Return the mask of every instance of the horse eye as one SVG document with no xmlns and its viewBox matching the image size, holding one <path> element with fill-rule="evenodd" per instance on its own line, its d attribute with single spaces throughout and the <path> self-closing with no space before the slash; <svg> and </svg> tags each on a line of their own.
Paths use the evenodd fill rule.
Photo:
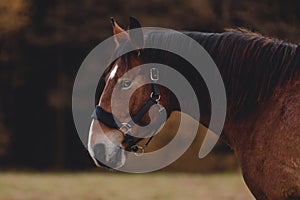
<svg viewBox="0 0 300 200">
<path fill-rule="evenodd" d="M 129 80 L 123 80 L 121 83 L 121 88 L 124 89 L 128 89 L 131 85 L 131 81 Z"/>
</svg>

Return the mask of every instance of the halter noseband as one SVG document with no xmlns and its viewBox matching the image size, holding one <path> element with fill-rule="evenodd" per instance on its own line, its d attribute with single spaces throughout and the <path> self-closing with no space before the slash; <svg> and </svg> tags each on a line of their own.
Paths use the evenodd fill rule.
<svg viewBox="0 0 300 200">
<path fill-rule="evenodd" d="M 115 116 L 111 113 L 107 111 L 99 105 L 97 105 L 92 115 L 92 118 L 97 120 L 101 122 L 107 126 L 114 129 L 118 129 L 124 134 L 124 139 L 123 143 L 127 144 L 126 148 L 125 150 L 134 152 L 139 153 L 138 155 L 142 155 L 144 152 L 144 148 L 148 146 L 155 134 L 151 135 L 148 140 L 143 147 L 136 144 L 145 138 L 140 138 L 132 136 L 131 131 L 132 127 L 134 126 L 136 122 L 139 122 L 142 118 L 149 110 L 154 104 L 160 106 L 159 112 L 162 112 L 165 108 L 159 104 L 160 97 L 160 92 L 158 88 L 156 83 L 159 79 L 158 68 L 150 68 L 150 78 L 152 82 L 151 87 L 152 85 L 152 91 L 148 100 L 139 110 L 132 118 L 129 122 L 122 122 Z"/>
</svg>

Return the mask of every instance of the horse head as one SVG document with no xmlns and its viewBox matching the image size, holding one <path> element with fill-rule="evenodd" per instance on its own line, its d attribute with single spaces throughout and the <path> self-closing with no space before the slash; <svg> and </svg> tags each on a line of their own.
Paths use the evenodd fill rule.
<svg viewBox="0 0 300 200">
<path fill-rule="evenodd" d="M 114 60 L 108 68 L 105 77 L 105 85 L 99 101 L 94 113 L 92 122 L 90 128 L 88 146 L 89 152 L 94 161 L 97 166 L 104 166 L 110 168 L 120 168 L 125 164 L 127 153 L 130 152 L 143 153 L 145 148 L 149 143 L 170 112 L 175 107 L 169 102 L 174 102 L 172 94 L 168 89 L 156 83 L 160 78 L 158 69 L 154 67 L 140 67 L 145 63 L 145 59 L 146 54 L 143 48 L 144 36 L 141 28 L 133 34 L 130 30 L 141 27 L 140 23 L 135 19 L 131 17 L 130 22 L 129 29 L 126 31 L 117 24 L 114 19 L 111 18 L 114 35 L 114 40 L 116 44 L 116 51 L 124 45 L 132 45 L 136 50 L 130 52 Z M 128 109 L 124 109 L 124 99 L 129 99 Z M 119 97 L 112 100 L 114 94 Z M 144 142 L 143 146 L 138 144 Z"/>
</svg>

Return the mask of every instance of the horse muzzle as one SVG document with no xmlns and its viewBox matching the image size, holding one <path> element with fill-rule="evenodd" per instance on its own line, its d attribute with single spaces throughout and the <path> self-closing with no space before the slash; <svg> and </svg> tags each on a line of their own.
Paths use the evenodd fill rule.
<svg viewBox="0 0 300 200">
<path fill-rule="evenodd" d="M 103 143 L 98 143 L 92 148 L 93 150 L 93 158 L 96 165 L 99 166 L 111 169 L 117 169 L 121 167 L 125 164 L 125 154 L 124 150 L 120 147 L 116 146 L 117 147 L 110 147 Z"/>
<path fill-rule="evenodd" d="M 95 163 L 99 167 L 104 167 L 113 169 L 117 169 L 121 167 L 125 164 L 126 158 L 126 152 L 122 144 L 123 137 L 120 131 L 110 129 L 100 128 L 100 122 L 93 120 L 90 129 L 89 133 L 88 150 L 90 155 Z"/>
</svg>

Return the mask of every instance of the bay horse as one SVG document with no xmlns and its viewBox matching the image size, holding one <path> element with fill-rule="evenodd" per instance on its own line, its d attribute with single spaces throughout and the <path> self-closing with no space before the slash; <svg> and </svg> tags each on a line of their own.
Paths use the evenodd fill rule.
<svg viewBox="0 0 300 200">
<path fill-rule="evenodd" d="M 227 113 L 221 138 L 225 140 L 234 151 L 240 164 L 245 182 L 256 199 L 264 200 L 269 199 L 275 200 L 284 199 L 300 199 L 300 62 L 300 46 L 270 38 L 242 29 L 236 29 L 218 33 L 182 32 L 197 41 L 209 53 L 219 70 L 225 85 L 227 100 Z M 139 151 L 137 144 L 141 139 L 137 137 L 128 137 L 121 132 L 127 132 L 130 127 L 124 126 L 122 130 L 118 129 L 119 125 L 113 120 L 110 105 L 113 88 L 117 87 L 121 93 L 130 89 L 135 83 L 144 78 L 146 73 L 142 70 L 125 80 L 121 78 L 123 74 L 132 69 L 145 63 L 160 63 L 171 66 L 185 75 L 190 81 L 198 97 L 201 116 L 199 123 L 207 126 L 210 120 L 210 101 L 207 89 L 201 75 L 197 76 L 188 62 L 181 58 L 165 51 L 152 49 L 143 49 L 143 43 L 150 39 L 152 34 L 159 34 L 163 41 L 168 42 L 168 37 L 173 37 L 165 33 L 150 33 L 147 37 L 141 32 L 138 41 L 134 41 L 129 32 L 124 30 L 112 19 L 113 28 L 117 50 L 122 48 L 121 42 L 135 46 L 137 50 L 128 53 L 113 61 L 100 80 L 101 90 L 100 99 L 90 127 L 88 147 L 90 154 L 97 166 L 113 166 L 117 168 L 125 164 L 126 156 L 123 150 L 134 151 Z M 139 88 L 132 94 L 129 109 L 132 116 L 139 115 L 134 122 L 143 125 L 148 124 L 150 120 L 148 111 L 151 106 L 156 104 L 161 95 L 159 102 L 165 109 L 167 118 L 172 112 L 180 110 L 174 94 L 166 88 L 159 85 L 154 87 L 149 84 Z M 135 18 L 130 18 L 129 30 L 142 27 Z M 105 157 L 107 163 L 99 162 L 96 156 Z M 137 133 L 138 129 L 132 128 L 132 132 Z M 159 123 L 159 119 L 154 117 L 153 120 Z M 194 115 L 192 107 L 189 115 Z M 142 112 L 141 107 L 147 107 Z M 118 113 L 121 117 L 123 113 Z"/>
</svg>

